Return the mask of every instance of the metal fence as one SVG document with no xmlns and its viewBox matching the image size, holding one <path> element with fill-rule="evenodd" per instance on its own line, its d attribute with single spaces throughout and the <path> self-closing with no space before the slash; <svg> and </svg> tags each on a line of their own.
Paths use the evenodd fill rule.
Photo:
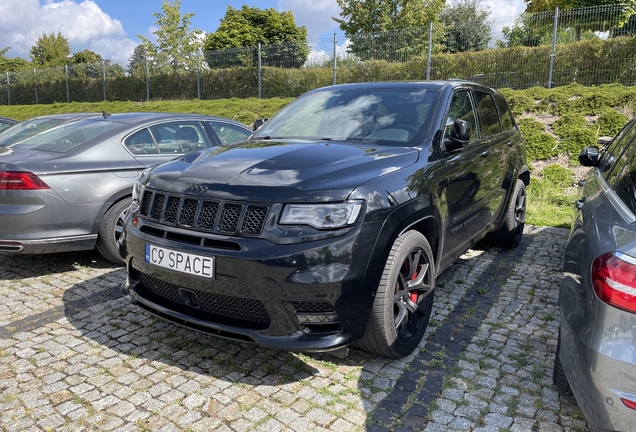
<svg viewBox="0 0 636 432">
<path fill-rule="evenodd" d="M 465 17 L 442 16 L 440 20 L 425 27 L 375 34 L 354 35 L 340 40 L 336 37 L 311 41 L 203 52 L 197 58 L 196 66 L 162 67 L 151 58 L 139 58 L 125 67 L 107 62 L 90 65 L 76 65 L 11 73 L 0 76 L 0 104 L 20 104 L 114 100 L 210 99 L 232 97 L 294 97 L 314 88 L 337 83 L 389 80 L 419 80 L 457 78 L 470 79 L 496 88 L 507 87 L 519 89 L 535 86 L 553 87 L 576 83 L 591 85 L 610 83 L 636 85 L 636 16 L 630 16 L 631 10 L 619 4 L 529 14 L 487 21 Z"/>
</svg>

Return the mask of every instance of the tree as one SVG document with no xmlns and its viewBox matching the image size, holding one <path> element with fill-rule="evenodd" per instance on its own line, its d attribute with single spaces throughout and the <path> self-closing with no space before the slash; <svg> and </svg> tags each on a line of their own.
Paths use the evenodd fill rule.
<svg viewBox="0 0 636 432">
<path fill-rule="evenodd" d="M 428 45 L 428 26 L 430 22 L 438 22 L 440 14 L 445 4 L 445 0 L 337 0 L 342 11 L 339 18 L 333 18 L 350 39 L 349 51 L 364 60 L 380 59 L 385 60 L 406 60 L 412 56 L 425 55 Z M 434 36 L 435 47 L 443 37 L 441 26 L 434 26 L 438 32 Z"/>
<path fill-rule="evenodd" d="M 462 0 L 460 3 L 450 4 L 445 7 L 440 16 L 440 20 L 446 27 L 445 47 L 444 52 L 450 53 L 468 51 L 478 51 L 486 49 L 491 38 L 491 28 L 487 21 L 489 17 L 490 13 L 489 9 L 481 5 L 480 0 Z"/>
<path fill-rule="evenodd" d="M 128 57 L 128 63 L 127 70 L 130 75 L 137 76 L 144 76 L 146 71 L 145 70 L 145 64 L 146 54 L 145 49 L 143 45 L 137 45 L 134 49 L 133 53 Z"/>
<path fill-rule="evenodd" d="M 7 58 L 6 54 L 10 49 L 12 47 L 8 46 L 0 49 L 0 73 L 12 72 L 21 71 L 29 68 L 30 65 L 29 62 L 19 57 L 13 58 Z"/>
<path fill-rule="evenodd" d="M 86 49 L 75 53 L 71 56 L 70 63 L 73 64 L 92 64 L 101 63 L 103 59 L 101 55 L 98 54 L 93 51 Z"/>
<path fill-rule="evenodd" d="M 527 5 L 526 11 L 531 13 L 549 11 L 554 11 L 555 7 L 559 7 L 559 26 L 574 28 L 576 41 L 580 40 L 583 32 L 588 31 L 594 32 L 598 31 L 602 32 L 621 27 L 636 13 L 636 0 L 626 0 L 619 2 L 615 0 L 524 0 Z M 551 16 L 538 14 L 530 24 L 534 27 L 545 27 L 550 25 Z M 591 7 L 586 10 L 572 10 L 574 8 Z"/>
<path fill-rule="evenodd" d="M 162 12 L 156 12 L 152 15 L 157 18 L 156 23 L 159 28 L 153 32 L 157 39 L 157 44 L 153 43 L 148 39 L 140 35 L 136 36 L 142 40 L 142 45 L 147 55 L 152 59 L 151 64 L 161 71 L 170 71 L 175 72 L 185 69 L 197 69 L 197 53 L 202 45 L 201 41 L 202 31 L 198 29 L 190 30 L 190 22 L 195 13 L 186 13 L 182 15 L 180 11 L 181 0 L 172 1 L 164 0 L 161 7 Z"/>
<path fill-rule="evenodd" d="M 51 67 L 62 66 L 67 63 L 67 57 L 71 54 L 71 49 L 67 38 L 64 37 L 59 30 L 56 36 L 53 32 L 49 34 L 43 33 L 38 39 L 35 45 L 31 47 L 30 54 L 31 60 L 34 66 L 39 67 Z"/>
<path fill-rule="evenodd" d="M 225 16 L 220 20 L 220 25 L 216 31 L 207 35 L 204 45 L 208 65 L 212 68 L 225 67 L 237 65 L 254 64 L 254 55 L 243 49 L 244 54 L 238 64 L 227 62 L 222 53 L 215 53 L 210 51 L 226 50 L 231 48 L 254 47 L 262 43 L 262 60 L 264 65 L 290 67 L 301 67 L 305 62 L 309 53 L 309 47 L 307 41 L 307 30 L 305 26 L 297 27 L 292 12 L 279 12 L 272 8 L 262 9 L 245 5 L 238 9 L 228 6 Z"/>
</svg>

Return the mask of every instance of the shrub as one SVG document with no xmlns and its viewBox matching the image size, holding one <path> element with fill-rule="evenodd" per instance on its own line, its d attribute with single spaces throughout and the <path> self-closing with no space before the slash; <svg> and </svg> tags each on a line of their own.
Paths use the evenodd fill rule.
<svg viewBox="0 0 636 432">
<path fill-rule="evenodd" d="M 535 160 L 548 159 L 552 157 L 557 156 L 559 152 L 555 138 L 548 134 L 541 132 L 542 133 L 528 135 L 524 135 L 526 143 L 526 153 L 529 160 Z"/>
<path fill-rule="evenodd" d="M 600 116 L 596 124 L 598 131 L 599 136 L 615 136 L 627 123 L 629 119 L 626 115 L 620 113 L 613 109 L 606 109 Z"/>
</svg>

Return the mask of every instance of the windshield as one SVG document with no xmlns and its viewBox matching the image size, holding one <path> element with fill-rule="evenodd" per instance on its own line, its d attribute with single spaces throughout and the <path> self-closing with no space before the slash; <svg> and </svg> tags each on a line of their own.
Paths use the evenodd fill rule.
<svg viewBox="0 0 636 432">
<path fill-rule="evenodd" d="M 13 148 L 20 148 L 65 153 L 82 144 L 94 138 L 98 137 L 118 128 L 122 127 L 122 123 L 100 119 L 96 120 L 92 119 L 85 119 L 57 126 L 39 134 L 27 138 L 10 146 Z"/>
<path fill-rule="evenodd" d="M 0 145 L 7 145 L 15 143 L 30 136 L 34 135 L 49 129 L 57 125 L 66 120 L 63 118 L 47 118 L 43 119 L 39 118 L 28 120 L 16 124 L 0 132 Z"/>
<path fill-rule="evenodd" d="M 411 141 L 416 135 L 423 140 L 428 132 L 439 91 L 430 89 L 370 88 L 353 88 L 342 90 L 326 90 L 309 93 L 288 105 L 256 132 L 252 139 L 278 139 L 291 138 L 348 141 L 376 142 L 403 145 Z"/>
</svg>

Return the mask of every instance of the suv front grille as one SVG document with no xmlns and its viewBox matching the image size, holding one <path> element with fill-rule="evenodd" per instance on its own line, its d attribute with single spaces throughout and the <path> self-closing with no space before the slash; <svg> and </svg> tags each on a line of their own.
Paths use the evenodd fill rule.
<svg viewBox="0 0 636 432">
<path fill-rule="evenodd" d="M 235 234 L 253 236 L 258 236 L 262 232 L 269 209 L 268 205 L 255 205 L 243 203 L 168 194 L 147 189 L 143 195 L 140 211 L 141 216 L 157 222 L 189 229 L 194 229 L 225 234 Z"/>
<path fill-rule="evenodd" d="M 228 318 L 269 325 L 271 321 L 268 313 L 263 304 L 260 300 L 235 297 L 181 287 L 161 280 L 141 272 L 139 272 L 139 281 L 145 289 L 162 298 L 174 303 L 185 306 L 180 290 L 185 290 L 195 293 L 200 303 L 199 309 L 203 312 Z"/>
</svg>

